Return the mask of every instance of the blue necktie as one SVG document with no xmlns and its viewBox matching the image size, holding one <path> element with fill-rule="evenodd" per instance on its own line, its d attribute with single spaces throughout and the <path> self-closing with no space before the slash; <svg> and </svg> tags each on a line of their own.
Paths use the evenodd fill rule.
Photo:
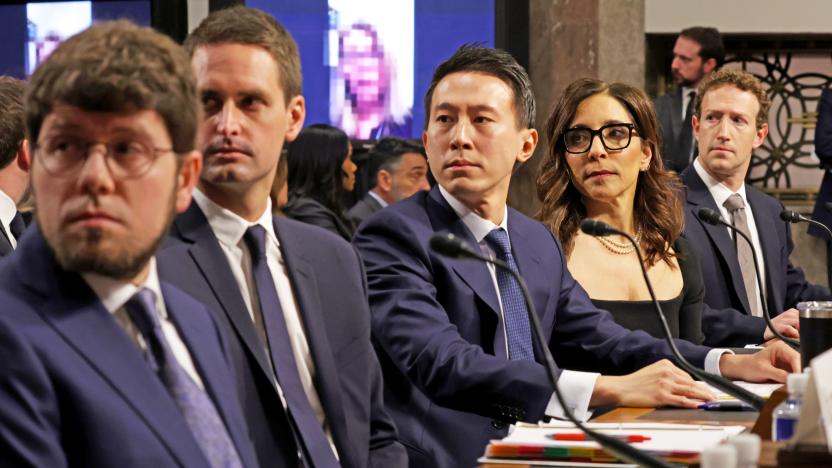
<svg viewBox="0 0 832 468">
<path fill-rule="evenodd" d="M 176 404 L 185 418 L 187 424 L 210 464 L 214 468 L 222 468 L 243 467 L 237 451 L 217 410 L 207 393 L 198 386 L 178 363 L 165 339 L 157 316 L 154 293 L 150 289 L 142 288 L 125 305 L 129 317 L 145 339 L 147 347 L 145 354 L 147 361 L 171 394 Z"/>
<path fill-rule="evenodd" d="M 273 366 L 288 407 L 288 411 L 297 428 L 309 462 L 305 465 L 317 468 L 340 467 L 321 425 L 312 408 L 301 382 L 286 323 L 276 290 L 273 277 L 267 263 L 266 250 L 266 231 L 262 226 L 256 225 L 249 228 L 244 237 L 252 258 L 252 268 Z"/>
<path fill-rule="evenodd" d="M 534 356 L 529 319 L 522 291 L 520 287 L 511 274 L 500 268 L 496 268 L 496 274 L 508 343 L 509 359 L 516 360 L 529 360 L 534 361 Z M 512 254 L 511 248 L 507 234 L 502 228 L 492 230 L 485 238 L 495 251 L 498 259 L 503 261 L 515 272 L 519 271 Z"/>
</svg>

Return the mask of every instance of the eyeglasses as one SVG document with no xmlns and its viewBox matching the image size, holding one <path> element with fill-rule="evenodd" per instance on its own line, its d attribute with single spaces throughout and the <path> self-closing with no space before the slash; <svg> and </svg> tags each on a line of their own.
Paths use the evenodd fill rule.
<svg viewBox="0 0 832 468">
<path fill-rule="evenodd" d="M 35 146 L 36 154 L 40 159 L 46 172 L 55 177 L 65 177 L 75 174 L 84 164 L 92 148 L 101 145 L 105 150 L 105 162 L 112 176 L 118 179 L 126 179 L 140 177 L 146 173 L 161 153 L 173 152 L 173 148 L 155 148 L 135 139 L 127 138 L 118 139 L 108 142 L 92 142 L 84 140 L 79 137 L 64 135 L 56 135 L 46 139 Z"/>
<path fill-rule="evenodd" d="M 591 147 L 594 137 L 598 135 L 603 145 L 608 151 L 621 150 L 627 148 L 630 144 L 635 125 L 630 123 L 614 123 L 605 125 L 596 130 L 592 130 L 587 128 L 573 128 L 565 131 L 563 137 L 563 142 L 568 153 L 577 154 L 587 152 Z"/>
</svg>

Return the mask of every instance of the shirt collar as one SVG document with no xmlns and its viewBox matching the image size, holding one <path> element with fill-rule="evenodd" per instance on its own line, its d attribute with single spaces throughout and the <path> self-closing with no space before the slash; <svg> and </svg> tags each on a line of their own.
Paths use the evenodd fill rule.
<svg viewBox="0 0 832 468">
<path fill-rule="evenodd" d="M 716 203 L 718 207 L 722 207 L 728 198 L 735 193 L 725 185 L 714 178 L 706 171 L 699 161 L 698 157 L 694 160 L 693 165 L 694 169 L 705 184 Z M 739 194 L 747 206 L 746 190 L 744 182 L 737 191 L 736 193 Z"/>
<path fill-rule="evenodd" d="M 3 226 L 5 230 L 8 228 L 12 220 L 17 213 L 17 208 L 15 202 L 6 194 L 0 189 L 0 222 Z"/>
<path fill-rule="evenodd" d="M 699 92 L 697 87 L 689 87 L 683 86 L 682 89 L 682 93 L 683 99 L 688 99 L 689 94 L 692 90 L 695 93 Z"/>
<path fill-rule="evenodd" d="M 143 284 L 137 286 L 128 281 L 113 278 L 94 273 L 82 273 L 81 276 L 99 298 L 106 310 L 112 314 L 120 310 L 141 288 L 146 288 L 152 291 L 155 297 L 156 307 L 161 319 L 165 319 L 167 315 L 156 268 L 155 256 L 149 260 L 148 274 Z"/>
<path fill-rule="evenodd" d="M 368 191 L 368 193 L 371 197 L 375 199 L 382 207 L 387 207 L 388 203 L 379 195 L 372 190 Z"/>
<path fill-rule="evenodd" d="M 254 222 L 247 221 L 233 212 L 222 207 L 214 202 L 197 188 L 193 192 L 193 198 L 206 217 L 219 242 L 226 246 L 233 247 L 238 246 L 248 228 L 255 225 L 261 225 L 266 231 L 268 237 L 279 244 L 274 229 L 271 207 L 271 199 L 267 200 L 266 208 L 259 218 Z"/>
<path fill-rule="evenodd" d="M 477 243 L 481 243 L 486 236 L 493 230 L 499 227 L 503 228 L 508 235 L 508 227 L 507 223 L 508 213 L 507 207 L 504 207 L 504 216 L 502 222 L 498 225 L 489 220 L 482 218 L 470 209 L 439 185 L 439 190 L 441 195 L 473 235 Z"/>
</svg>

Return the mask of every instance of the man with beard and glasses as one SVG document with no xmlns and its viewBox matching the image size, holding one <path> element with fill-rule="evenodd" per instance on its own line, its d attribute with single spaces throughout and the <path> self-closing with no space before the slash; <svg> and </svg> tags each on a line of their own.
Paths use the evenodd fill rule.
<svg viewBox="0 0 832 468">
<path fill-rule="evenodd" d="M 0 466 L 251 467 L 258 464 L 234 388 L 226 342 L 205 307 L 158 277 L 154 253 L 176 213 L 187 208 L 201 167 L 201 154 L 194 150 L 198 111 L 194 80 L 185 52 L 168 37 L 121 20 L 94 26 L 62 43 L 33 74 L 25 101 L 26 132 L 32 147 L 31 183 L 35 196 L 37 223 L 24 234 L 16 249 L 0 267 L 0 356 Z"/>
<path fill-rule="evenodd" d="M 206 161 L 191 206 L 175 219 L 171 234 L 182 243 L 166 248 L 160 258 L 160 274 L 210 306 L 230 338 L 238 385 L 250 433 L 263 466 L 363 467 L 372 466 L 394 467 L 406 465 L 406 452 L 398 440 L 393 422 L 384 409 L 381 370 L 370 340 L 369 308 L 364 274 L 356 251 L 345 240 L 320 228 L 272 214 L 270 193 L 284 142 L 296 139 L 305 118 L 305 102 L 301 92 L 300 56 L 293 38 L 274 18 L 259 10 L 240 6 L 211 13 L 184 41 L 197 79 L 197 89 L 203 108 L 197 139 Z"/>
<path fill-rule="evenodd" d="M 661 155 L 668 169 L 681 173 L 698 154 L 693 137 L 691 119 L 697 88 L 704 77 L 721 66 L 724 62 L 725 50 L 720 32 L 716 28 L 698 26 L 684 29 L 678 37 L 674 47 L 671 68 L 673 79 L 677 86 L 674 90 L 655 99 L 654 103 L 661 130 L 662 144 Z"/>
</svg>

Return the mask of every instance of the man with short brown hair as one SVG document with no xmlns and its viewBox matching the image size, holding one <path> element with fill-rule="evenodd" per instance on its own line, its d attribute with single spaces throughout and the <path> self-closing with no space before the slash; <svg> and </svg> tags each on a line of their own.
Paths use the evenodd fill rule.
<svg viewBox="0 0 832 468">
<path fill-rule="evenodd" d="M 775 326 L 784 335 L 795 338 L 799 337 L 797 311 L 793 309 L 800 301 L 832 299 L 829 289 L 808 283 L 802 271 L 791 264 L 789 257 L 793 248 L 790 225 L 782 222 L 779 217 L 784 208 L 781 202 L 745 183 L 754 150 L 764 143 L 768 132 L 768 112 L 770 101 L 759 80 L 749 73 L 733 70 L 721 70 L 714 73 L 700 85 L 692 122 L 700 154 L 681 176 L 686 186 L 685 235 L 697 250 L 705 283 L 703 326 L 707 344 L 725 346 L 741 346 L 771 339 L 773 335 L 765 324 L 752 251 L 745 240 L 738 238 L 724 226 L 706 224 L 696 215 L 703 206 L 712 209 L 751 238 L 756 252 L 766 301 Z"/>
<path fill-rule="evenodd" d="M 272 215 L 270 193 L 283 144 L 296 138 L 305 118 L 305 104 L 300 87 L 299 58 L 294 40 L 276 20 L 261 11 L 243 6 L 211 13 L 186 39 L 203 109 L 197 140 L 206 160 L 191 206 L 175 220 L 171 234 L 185 245 L 170 247 L 161 266 L 162 274 L 218 312 L 216 316 L 233 339 L 238 386 L 259 458 L 263 465 L 328 467 L 405 466 L 407 454 L 397 440 L 396 429 L 383 407 L 381 373 L 371 342 L 365 278 L 355 250 L 346 242 L 321 229 Z"/>
<path fill-rule="evenodd" d="M 35 196 L 37 223 L 0 267 L 0 356 L 0 466 L 94 466 L 159 467 L 176 466 L 253 467 L 258 465 L 235 390 L 226 341 L 205 306 L 158 277 L 155 253 L 175 214 L 187 208 L 201 167 L 201 154 L 194 150 L 197 109 L 194 80 L 185 52 L 166 35 L 122 21 L 97 24 L 62 43 L 33 74 L 26 99 L 26 130 L 32 146 L 31 185 Z"/>
<path fill-rule="evenodd" d="M 0 76 L 0 257 L 9 254 L 14 248 L 25 227 L 23 216 L 18 212 L 17 205 L 22 199 L 28 185 L 28 170 L 30 162 L 28 144 L 25 140 L 23 114 L 23 95 L 26 87 L 22 81 L 6 76 Z"/>
</svg>

